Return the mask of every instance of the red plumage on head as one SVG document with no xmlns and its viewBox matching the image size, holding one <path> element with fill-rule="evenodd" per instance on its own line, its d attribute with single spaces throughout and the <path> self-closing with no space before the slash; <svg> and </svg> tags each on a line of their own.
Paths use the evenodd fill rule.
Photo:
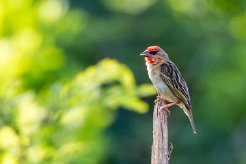
<svg viewBox="0 0 246 164">
<path fill-rule="evenodd" d="M 147 50 L 149 53 L 154 51 L 158 51 L 156 52 L 160 51 L 161 48 L 158 46 L 151 46 L 147 48 Z"/>
<path fill-rule="evenodd" d="M 156 61 L 155 60 L 149 57 L 145 57 L 145 61 L 148 63 L 152 64 Z"/>
</svg>

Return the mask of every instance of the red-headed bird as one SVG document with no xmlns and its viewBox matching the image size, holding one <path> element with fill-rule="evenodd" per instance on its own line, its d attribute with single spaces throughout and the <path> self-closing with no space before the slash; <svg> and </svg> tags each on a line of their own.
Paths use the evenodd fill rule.
<svg viewBox="0 0 246 164">
<path fill-rule="evenodd" d="M 189 93 L 187 85 L 176 65 L 170 60 L 167 53 L 162 49 L 158 46 L 150 46 L 142 53 L 140 55 L 145 57 L 148 73 L 150 79 L 156 89 L 161 97 L 161 99 L 167 103 L 169 103 L 160 108 L 162 109 L 166 109 L 174 105 L 178 105 L 181 109 L 182 108 L 185 113 L 188 117 L 192 127 L 194 133 L 196 133 L 196 129 L 192 113 L 191 99 Z"/>
</svg>

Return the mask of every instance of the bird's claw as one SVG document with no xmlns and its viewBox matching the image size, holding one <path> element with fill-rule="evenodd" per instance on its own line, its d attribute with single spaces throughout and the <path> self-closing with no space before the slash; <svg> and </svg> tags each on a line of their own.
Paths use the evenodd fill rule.
<svg viewBox="0 0 246 164">
<path fill-rule="evenodd" d="M 153 102 L 156 104 L 160 103 L 159 104 L 159 106 L 161 102 L 164 102 L 165 103 L 169 101 L 167 99 L 162 97 L 158 95 L 156 98 L 157 99 Z M 170 114 L 170 110 L 169 112 L 168 107 L 170 107 L 170 104 L 165 104 L 165 105 L 160 108 L 159 108 L 158 112 L 160 112 L 164 110 L 167 112 L 167 116 L 171 115 Z"/>
<path fill-rule="evenodd" d="M 159 102 L 160 102 L 161 98 L 161 96 L 157 96 L 155 101 L 154 102 L 155 104 Z"/>
<path fill-rule="evenodd" d="M 158 95 L 156 98 L 157 99 L 153 102 L 156 104 L 162 101 L 165 101 L 163 102 L 169 101 L 165 98 L 162 98 L 162 97 Z"/>
</svg>

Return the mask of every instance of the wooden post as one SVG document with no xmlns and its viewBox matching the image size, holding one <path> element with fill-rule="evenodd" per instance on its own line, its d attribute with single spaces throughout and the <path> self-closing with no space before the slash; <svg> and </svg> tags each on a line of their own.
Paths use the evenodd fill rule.
<svg viewBox="0 0 246 164">
<path fill-rule="evenodd" d="M 159 110 L 164 104 L 164 102 L 162 101 L 158 101 L 155 104 L 153 115 L 153 142 L 152 147 L 151 164 L 168 164 L 169 162 L 169 157 L 168 138 L 168 123 L 167 118 L 169 114 L 170 113 L 166 110 Z"/>
</svg>

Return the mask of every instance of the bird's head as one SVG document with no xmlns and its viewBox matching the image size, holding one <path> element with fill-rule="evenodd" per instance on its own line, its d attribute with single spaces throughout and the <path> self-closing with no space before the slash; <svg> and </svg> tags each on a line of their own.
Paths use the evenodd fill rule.
<svg viewBox="0 0 246 164">
<path fill-rule="evenodd" d="M 139 55 L 146 57 L 145 58 L 145 61 L 149 64 L 153 64 L 164 63 L 168 61 L 169 59 L 169 58 L 166 52 L 158 46 L 149 46 L 151 47 L 147 47 L 147 49 Z"/>
</svg>

